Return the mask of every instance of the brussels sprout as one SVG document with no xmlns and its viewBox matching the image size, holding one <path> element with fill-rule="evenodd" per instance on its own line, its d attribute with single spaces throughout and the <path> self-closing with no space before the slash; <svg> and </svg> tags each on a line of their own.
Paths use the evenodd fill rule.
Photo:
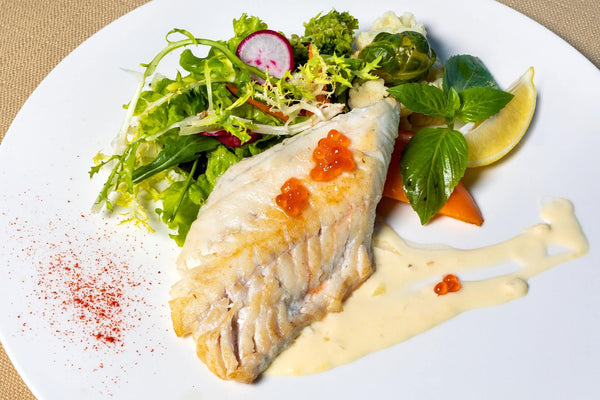
<svg viewBox="0 0 600 400">
<path fill-rule="evenodd" d="M 380 56 L 379 67 L 374 73 L 383 78 L 388 85 L 395 85 L 422 80 L 427 74 L 430 68 L 436 59 L 436 55 L 434 51 L 430 46 L 427 40 L 422 34 L 412 31 L 407 31 L 395 34 L 386 32 L 382 32 L 376 35 L 372 42 L 360 52 L 358 57 L 368 62 L 372 62 Z"/>
</svg>

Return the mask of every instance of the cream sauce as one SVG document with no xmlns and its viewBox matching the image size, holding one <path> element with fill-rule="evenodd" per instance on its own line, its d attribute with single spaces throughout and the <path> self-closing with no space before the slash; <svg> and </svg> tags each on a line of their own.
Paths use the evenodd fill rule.
<svg viewBox="0 0 600 400">
<path fill-rule="evenodd" d="M 427 248 L 409 244 L 383 223 L 377 223 L 373 240 L 376 271 L 344 304 L 343 312 L 330 314 L 322 320 L 307 327 L 291 346 L 277 358 L 266 372 L 267 375 L 303 375 L 321 372 L 353 361 L 366 355 L 404 341 L 466 311 L 477 308 L 499 305 L 523 296 L 528 292 L 528 279 L 550 268 L 581 256 L 588 251 L 588 243 L 574 214 L 573 206 L 568 200 L 555 199 L 543 206 L 541 217 L 546 222 L 531 227 L 522 234 L 504 242 L 481 248 L 466 250 L 447 248 Z M 521 267 L 517 271 L 477 281 L 461 281 L 462 289 L 458 292 L 437 297 L 432 288 L 448 273 L 460 274 L 507 264 L 516 263 Z M 557 246 L 563 251 L 557 252 Z"/>
</svg>

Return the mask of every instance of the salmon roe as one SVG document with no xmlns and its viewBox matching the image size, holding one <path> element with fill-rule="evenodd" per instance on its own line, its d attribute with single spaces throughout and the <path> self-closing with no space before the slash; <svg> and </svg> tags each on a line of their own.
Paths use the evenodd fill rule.
<svg viewBox="0 0 600 400">
<path fill-rule="evenodd" d="M 436 284 L 434 288 L 434 292 L 438 295 L 444 295 L 451 292 L 455 292 L 459 291 L 462 287 L 457 277 L 453 274 L 449 274 L 444 277 L 442 281 Z"/>
<path fill-rule="evenodd" d="M 350 143 L 350 139 L 338 131 L 331 129 L 326 138 L 321 139 L 314 151 L 312 157 L 316 164 L 314 168 L 310 171 L 310 177 L 316 181 L 329 181 L 339 176 L 342 172 L 354 169 L 355 165 L 351 152 L 348 148 Z"/>
<path fill-rule="evenodd" d="M 277 205 L 288 215 L 292 217 L 296 217 L 300 215 L 304 209 L 308 207 L 309 201 L 308 203 L 309 192 L 299 179 L 292 177 L 285 182 L 281 187 L 281 194 L 275 197 Z"/>
</svg>

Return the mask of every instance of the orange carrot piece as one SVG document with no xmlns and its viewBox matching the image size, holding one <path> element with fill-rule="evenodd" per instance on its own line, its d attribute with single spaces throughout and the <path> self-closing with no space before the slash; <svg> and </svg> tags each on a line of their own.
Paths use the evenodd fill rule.
<svg viewBox="0 0 600 400">
<path fill-rule="evenodd" d="M 275 117 L 279 118 L 284 121 L 287 121 L 289 117 L 278 111 L 274 111 L 266 104 L 256 100 L 250 98 L 246 101 L 250 104 L 256 107 L 262 111 Z M 226 84 L 227 89 L 234 95 L 237 96 L 238 88 L 234 85 L 230 84 Z"/>
<path fill-rule="evenodd" d="M 480 227 L 484 220 L 480 210 L 469 192 L 461 182 L 459 182 L 445 205 L 440 209 L 439 214 L 445 215 L 461 221 L 474 224 Z M 395 143 L 395 147 L 392 156 L 383 193 L 383 196 L 403 202 L 409 203 L 403 188 L 402 179 L 400 172 L 400 159 L 404 148 L 415 133 L 408 131 L 399 131 L 399 135 Z"/>
</svg>

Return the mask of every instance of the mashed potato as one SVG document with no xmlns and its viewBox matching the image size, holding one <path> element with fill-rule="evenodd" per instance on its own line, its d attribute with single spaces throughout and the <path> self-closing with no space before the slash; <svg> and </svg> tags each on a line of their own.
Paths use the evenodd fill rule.
<svg viewBox="0 0 600 400">
<path fill-rule="evenodd" d="M 392 11 L 388 11 L 378 18 L 368 32 L 359 32 L 356 42 L 356 47 L 359 52 L 370 43 L 378 33 L 382 32 L 395 33 L 399 33 L 405 31 L 416 31 L 426 36 L 426 31 L 424 25 L 418 22 L 412 13 L 406 12 L 399 17 Z"/>
<path fill-rule="evenodd" d="M 365 107 L 389 95 L 384 84 L 384 79 L 379 79 L 377 80 L 373 80 L 355 83 L 349 92 L 348 104 L 351 109 Z"/>
</svg>

